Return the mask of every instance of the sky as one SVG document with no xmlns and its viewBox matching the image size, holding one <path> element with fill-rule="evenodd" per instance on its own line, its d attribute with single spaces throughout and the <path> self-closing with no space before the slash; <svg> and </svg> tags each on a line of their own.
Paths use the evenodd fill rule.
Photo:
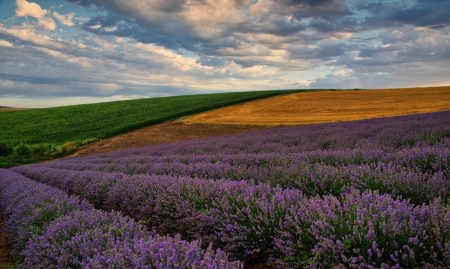
<svg viewBox="0 0 450 269">
<path fill-rule="evenodd" d="M 0 0 L 0 105 L 15 107 L 49 107 L 130 99 L 208 93 L 278 89 L 347 89 L 360 88 L 365 89 L 436 86 L 450 85 L 450 0 L 185 0 Z"/>
</svg>

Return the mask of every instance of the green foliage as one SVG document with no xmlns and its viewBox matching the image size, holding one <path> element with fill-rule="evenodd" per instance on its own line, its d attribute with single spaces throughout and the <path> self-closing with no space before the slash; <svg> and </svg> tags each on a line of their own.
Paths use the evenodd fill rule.
<svg viewBox="0 0 450 269">
<path fill-rule="evenodd" d="M 14 148 L 10 147 L 4 143 L 0 143 L 0 156 L 7 156 L 13 153 L 13 149 Z"/>
<path fill-rule="evenodd" d="M 10 167 L 12 163 L 18 165 L 57 157 L 61 157 L 76 151 L 76 147 L 90 143 L 97 140 L 110 137 L 136 129 L 193 114 L 213 109 L 244 102 L 289 93 L 299 92 L 300 90 L 264 91 L 229 93 L 195 95 L 168 97 L 123 101 L 40 109 L 4 112 L 0 113 L 0 139 L 5 147 L 14 148 L 14 152 L 3 156 L 8 156 L 0 160 L 0 167 Z"/>
<path fill-rule="evenodd" d="M 18 155 L 23 156 L 27 156 L 31 154 L 31 150 L 30 149 L 26 144 L 22 143 L 21 143 L 16 147 L 14 149 L 14 153 L 15 151 Z"/>
</svg>

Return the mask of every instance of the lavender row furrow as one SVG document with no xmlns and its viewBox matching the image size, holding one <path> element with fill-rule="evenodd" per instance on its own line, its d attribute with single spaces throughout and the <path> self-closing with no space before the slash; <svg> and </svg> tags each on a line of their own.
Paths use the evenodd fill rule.
<svg viewBox="0 0 450 269">
<path fill-rule="evenodd" d="M 432 146 L 421 147 L 417 146 L 399 149 L 389 152 L 374 149 L 370 150 L 355 149 L 329 150 L 318 150 L 286 154 L 276 153 L 254 154 L 226 154 L 219 152 L 211 152 L 207 154 L 198 156 L 192 155 L 181 155 L 165 157 L 153 156 L 142 156 L 124 155 L 120 158 L 104 158 L 99 161 L 94 158 L 85 163 L 82 159 L 69 160 L 49 164 L 48 167 L 78 170 L 94 170 L 108 172 L 121 172 L 129 174 L 147 173 L 160 174 L 178 174 L 186 176 L 193 175 L 213 178 L 235 173 L 239 170 L 250 169 L 260 169 L 276 167 L 286 167 L 293 166 L 303 163 L 319 163 L 338 167 L 350 165 L 375 164 L 382 162 L 387 163 L 394 163 L 409 168 L 418 168 L 424 172 L 433 172 L 449 165 L 450 161 L 450 138 L 444 138 L 439 142 Z M 221 174 L 217 171 L 226 171 Z"/>
<path fill-rule="evenodd" d="M 302 193 L 297 190 L 286 190 L 266 184 L 254 184 L 241 181 L 219 180 L 215 181 L 196 178 L 178 178 L 166 176 L 148 175 L 102 174 L 85 171 L 81 173 L 65 170 L 32 168 L 32 166 L 24 166 L 13 169 L 35 180 L 47 184 L 72 192 L 95 203 L 99 208 L 110 210 L 118 210 L 146 224 L 160 232 L 171 232 L 180 233 L 190 239 L 201 239 L 205 242 L 210 242 L 232 253 L 238 258 L 253 259 L 257 258 L 254 252 L 258 250 L 260 256 L 266 258 L 268 249 L 272 247 L 272 239 L 288 207 L 293 205 L 299 200 L 303 199 Z M 256 231 L 237 224 L 236 229 L 243 227 L 238 238 L 234 232 L 228 235 L 224 234 L 231 225 L 235 225 L 236 221 L 250 226 L 254 222 L 259 223 L 261 231 Z M 70 186 L 78 186 L 77 190 Z"/>
<path fill-rule="evenodd" d="M 374 191 L 362 191 L 351 188 L 339 196 L 330 195 L 309 197 L 303 195 L 300 191 L 272 187 L 266 184 L 254 184 L 241 181 L 211 180 L 167 177 L 151 175 L 122 176 L 121 178 L 109 179 L 93 178 L 92 181 L 114 180 L 114 184 L 102 184 L 111 186 L 105 197 L 103 204 L 105 209 L 122 210 L 128 214 L 136 214 L 141 221 L 162 231 L 179 232 L 184 236 L 200 239 L 220 246 L 237 257 L 248 260 L 267 260 L 281 268 L 329 268 L 339 265 L 349 267 L 358 266 L 362 268 L 402 268 L 450 266 L 450 209 L 438 198 L 428 204 L 415 205 L 407 201 Z M 70 175 L 66 173 L 60 177 L 70 181 Z M 53 177 L 49 171 L 45 178 Z M 76 172 L 72 178 L 76 181 Z M 92 188 L 86 184 L 86 190 Z"/>
<path fill-rule="evenodd" d="M 12 171 L 1 169 L 0 174 L 0 201 L 1 209 L 5 216 L 7 233 L 14 242 L 14 253 L 17 268 L 169 268 L 242 268 L 241 262 L 228 262 L 228 254 L 220 250 L 215 251 L 210 247 L 206 250 L 202 249 L 201 241 L 188 242 L 181 239 L 180 235 L 173 237 L 161 236 L 157 234 L 151 234 L 135 221 L 117 212 L 108 212 L 94 209 L 92 205 L 74 196 L 68 196 L 64 191 L 38 183 Z"/>
<path fill-rule="evenodd" d="M 93 209 L 92 205 L 75 197 L 69 197 L 64 191 L 34 182 L 24 176 L 9 170 L 0 169 L 0 200 L 1 210 L 5 217 L 5 228 L 7 232 L 15 240 L 15 254 L 20 254 L 20 251 L 25 248 L 26 243 L 33 235 L 42 233 L 48 223 L 61 216 L 66 215 L 75 210 L 87 211 Z"/>
<path fill-rule="evenodd" d="M 172 163 L 152 163 L 140 165 L 145 168 L 145 172 L 141 173 L 141 169 L 135 169 L 136 174 L 152 174 L 174 177 L 184 177 L 220 180 L 221 179 L 262 183 L 285 188 L 299 189 L 308 196 L 333 194 L 338 195 L 351 187 L 362 190 L 377 190 L 381 192 L 409 199 L 413 203 L 422 204 L 440 196 L 444 200 L 450 199 L 450 176 L 447 163 L 450 159 L 449 155 L 450 150 L 428 148 L 420 150 L 416 149 L 416 154 L 406 154 L 404 150 L 397 155 L 398 162 L 391 161 L 387 163 L 380 162 L 368 164 L 334 166 L 322 162 L 316 163 L 310 163 L 277 155 L 280 159 L 271 156 L 272 163 L 266 161 L 266 158 L 249 158 L 249 165 L 234 166 L 221 163 L 213 164 L 209 163 L 196 163 L 192 165 Z M 97 170 L 95 166 L 88 170 L 90 163 L 79 162 L 80 166 L 87 168 L 80 171 L 74 170 L 74 167 L 65 168 L 64 163 L 50 165 L 46 164 L 39 164 L 15 169 L 19 171 L 24 170 L 32 178 L 34 173 L 39 175 L 52 174 L 46 179 L 54 181 L 54 185 L 64 180 L 64 174 L 76 175 L 81 181 L 85 174 L 94 179 L 105 177 L 120 178 L 129 174 L 122 172 L 104 172 Z M 95 181 L 93 188 L 99 193 L 104 187 L 100 181 Z M 70 193 L 78 184 L 64 183 L 64 188 Z M 117 171 L 123 171 L 128 169 L 116 164 Z M 420 164 L 426 164 L 434 169 L 422 169 Z M 402 157 L 406 155 L 414 155 L 410 160 Z M 432 161 L 428 161 L 430 156 L 434 156 Z M 91 191 L 87 191 L 84 195 L 89 195 Z M 90 199 L 96 205 L 100 203 Z M 411 166 L 406 165 L 407 159 Z M 223 156 L 223 160 L 229 157 Z"/>
</svg>

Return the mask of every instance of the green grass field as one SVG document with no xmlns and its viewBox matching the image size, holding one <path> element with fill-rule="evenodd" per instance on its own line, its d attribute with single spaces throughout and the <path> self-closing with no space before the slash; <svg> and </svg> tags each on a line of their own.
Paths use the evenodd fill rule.
<svg viewBox="0 0 450 269">
<path fill-rule="evenodd" d="M 106 138 L 154 124 L 192 114 L 248 101 L 289 93 L 297 92 L 300 90 L 275 90 L 273 91 L 263 91 L 228 93 L 193 95 L 143 99 L 51 108 L 4 112 L 0 113 L 0 167 L 5 167 L 63 156 L 74 150 L 77 146 L 101 139 Z M 8 152 L 8 148 L 12 148 L 14 153 Z"/>
</svg>

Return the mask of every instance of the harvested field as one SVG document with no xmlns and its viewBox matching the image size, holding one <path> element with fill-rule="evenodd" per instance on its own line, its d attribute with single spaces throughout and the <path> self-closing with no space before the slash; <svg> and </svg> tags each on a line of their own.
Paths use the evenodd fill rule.
<svg viewBox="0 0 450 269">
<path fill-rule="evenodd" d="M 0 108 L 0 112 L 6 112 L 13 111 L 28 110 L 33 109 L 31 108 Z"/>
<path fill-rule="evenodd" d="M 344 121 L 395 116 L 440 111 L 450 109 L 450 86 L 444 87 L 416 88 L 372 90 L 323 91 L 298 93 L 270 98 L 262 100 L 250 102 L 202 113 L 188 118 L 186 122 L 203 123 L 230 124 L 234 123 L 258 125 L 297 125 Z"/>
</svg>

